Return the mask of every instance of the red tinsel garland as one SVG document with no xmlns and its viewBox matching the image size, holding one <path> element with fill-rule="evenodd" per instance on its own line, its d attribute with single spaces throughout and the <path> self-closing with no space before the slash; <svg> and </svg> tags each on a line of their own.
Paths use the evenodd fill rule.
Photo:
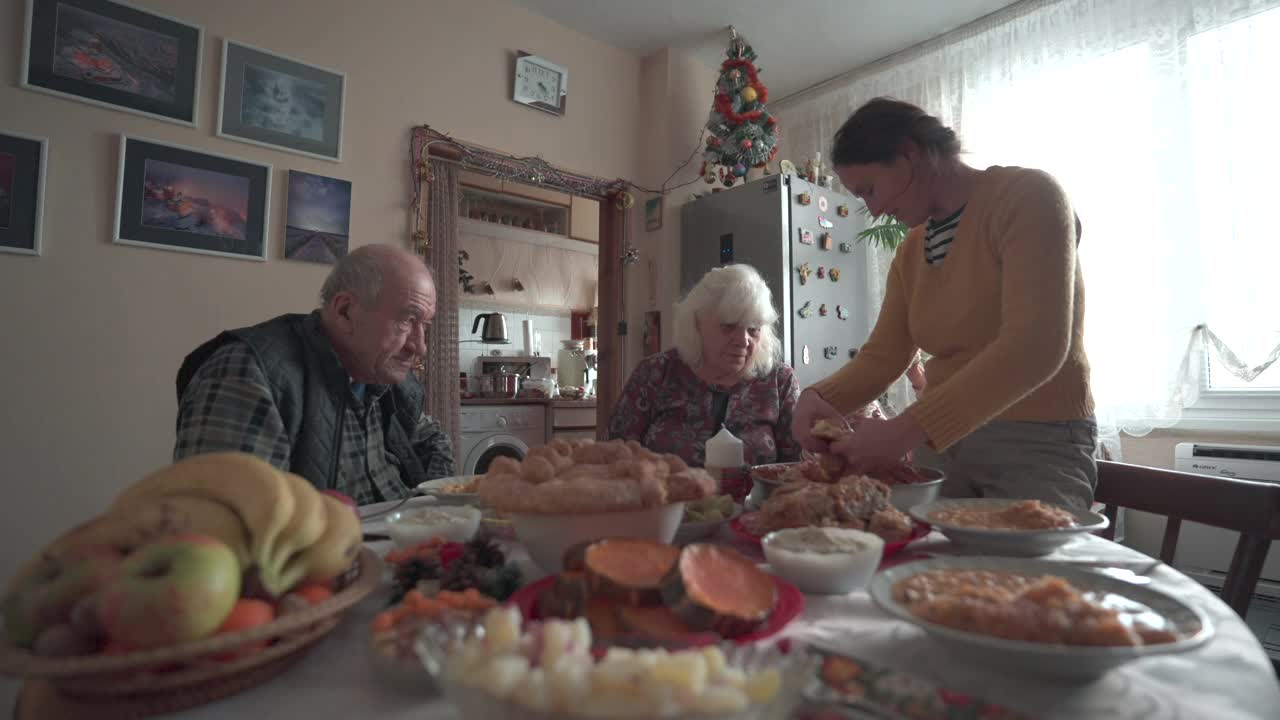
<svg viewBox="0 0 1280 720">
<path fill-rule="evenodd" d="M 722 69 L 736 68 L 745 68 L 749 81 L 749 86 L 754 88 L 757 93 L 757 102 L 763 104 L 767 102 L 768 96 L 767 88 L 759 80 L 755 66 L 750 60 L 729 59 L 722 62 Z M 732 104 L 727 93 L 717 93 L 715 97 L 716 110 L 728 120 L 736 124 L 757 120 L 762 114 L 762 110 L 757 110 L 739 114 L 732 111 Z"/>
</svg>

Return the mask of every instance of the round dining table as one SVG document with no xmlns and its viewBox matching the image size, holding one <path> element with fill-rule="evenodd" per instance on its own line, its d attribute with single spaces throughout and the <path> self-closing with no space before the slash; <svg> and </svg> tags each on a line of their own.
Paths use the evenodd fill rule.
<svg viewBox="0 0 1280 720">
<path fill-rule="evenodd" d="M 896 619 L 875 606 L 865 590 L 838 596 L 806 595 L 804 612 L 781 631 L 796 643 L 852 656 L 920 687 L 932 687 L 951 696 L 985 701 L 1028 718 L 1261 719 L 1280 719 L 1280 682 L 1262 646 L 1240 617 L 1210 591 L 1175 569 L 1125 546 L 1089 534 L 1054 551 L 1047 559 L 1131 576 L 1136 582 L 1174 596 L 1204 611 L 1217 631 L 1206 644 L 1183 654 L 1148 657 L 1130 662 L 1087 684 L 1013 674 L 954 655 L 915 625 Z M 412 720 L 458 719 L 456 709 L 434 692 L 425 673 L 420 684 L 388 676 L 372 658 L 369 622 L 388 603 L 388 584 L 349 611 L 342 623 L 297 664 L 267 683 L 228 698 L 167 717 L 183 720 L 210 720 L 225 718 Z M 962 551 L 936 533 L 918 540 L 892 563 Z M 528 582 L 542 576 L 517 541 L 502 541 L 510 559 L 522 566 Z M 759 548 L 736 537 L 726 526 L 715 539 L 763 561 Z M 384 531 L 378 519 L 393 503 L 361 507 L 367 534 Z M 890 711 L 841 706 L 841 717 L 899 717 Z M 368 543 L 381 554 L 392 547 L 386 540 Z M 5 694 L 15 696 L 16 684 L 9 683 Z"/>
</svg>

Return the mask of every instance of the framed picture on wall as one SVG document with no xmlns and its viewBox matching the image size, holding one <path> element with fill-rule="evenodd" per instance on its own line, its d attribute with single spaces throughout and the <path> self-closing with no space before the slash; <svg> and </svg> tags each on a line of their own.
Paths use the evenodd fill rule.
<svg viewBox="0 0 1280 720">
<path fill-rule="evenodd" d="M 284 254 L 286 259 L 332 264 L 348 253 L 352 182 L 290 169 L 288 178 L 287 213 Z"/>
<path fill-rule="evenodd" d="M 345 75 L 340 72 L 301 62 L 242 44 L 226 40 L 223 44 L 221 81 L 217 135 L 337 162 L 341 162 L 345 88 Z"/>
<path fill-rule="evenodd" d="M 40 255 L 42 215 L 47 158 L 47 139 L 0 131 L 0 251 L 33 255 Z"/>
<path fill-rule="evenodd" d="M 199 27 L 111 0 L 28 0 L 20 82 L 22 87 L 94 104 L 192 126 L 196 124 L 203 30 Z"/>
<path fill-rule="evenodd" d="M 264 261 L 266 256 L 271 166 L 126 136 L 121 136 L 114 243 Z"/>
<path fill-rule="evenodd" d="M 644 209 L 645 229 L 650 232 L 660 230 L 662 226 L 663 216 L 663 196 L 659 195 L 645 201 Z"/>
</svg>

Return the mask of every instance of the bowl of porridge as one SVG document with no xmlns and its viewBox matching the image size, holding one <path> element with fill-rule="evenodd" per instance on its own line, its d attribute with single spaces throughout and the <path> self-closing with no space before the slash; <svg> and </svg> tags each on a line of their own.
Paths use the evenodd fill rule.
<svg viewBox="0 0 1280 720">
<path fill-rule="evenodd" d="M 1093 533 L 1104 529 L 1110 524 L 1106 517 L 1097 513 L 1072 511 L 1037 500 L 971 498 L 967 499 L 946 499 L 912 506 L 909 514 L 918 521 L 933 526 L 954 543 L 995 555 L 1016 556 L 1036 556 L 1045 555 L 1085 533 Z"/>
<path fill-rule="evenodd" d="M 1079 682 L 1091 681 L 1128 662 L 1150 656 L 1183 653 L 1201 646 L 1215 634 L 1208 616 L 1191 604 L 1147 586 L 1141 586 L 1083 568 L 1028 558 L 945 557 L 896 566 L 876 574 L 868 590 L 875 603 L 887 612 L 918 627 L 964 661 L 992 665 L 1012 673 Z"/>
</svg>

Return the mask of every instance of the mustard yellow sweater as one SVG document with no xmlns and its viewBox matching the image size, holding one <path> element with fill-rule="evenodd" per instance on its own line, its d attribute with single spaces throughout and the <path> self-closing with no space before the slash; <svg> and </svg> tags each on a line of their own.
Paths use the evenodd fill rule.
<svg viewBox="0 0 1280 720">
<path fill-rule="evenodd" d="M 849 413 L 875 399 L 907 369 L 918 347 L 933 356 L 925 365 L 927 385 L 920 399 L 907 410 L 925 431 L 933 447 L 943 450 L 990 420 L 1059 421 L 1093 416 L 1088 363 L 1083 344 L 1084 291 L 1076 254 L 1075 214 L 1063 190 L 1052 177 L 1042 171 L 1012 167 L 991 167 L 983 172 L 970 197 L 944 262 L 933 266 L 925 262 L 923 248 L 924 226 L 912 229 L 891 263 L 881 314 L 867 342 L 846 366 L 812 387 L 842 413 Z"/>
</svg>

